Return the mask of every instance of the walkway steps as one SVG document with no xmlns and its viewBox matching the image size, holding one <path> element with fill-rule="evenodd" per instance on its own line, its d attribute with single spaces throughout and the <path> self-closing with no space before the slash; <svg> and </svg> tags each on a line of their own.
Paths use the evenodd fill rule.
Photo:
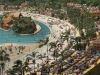
<svg viewBox="0 0 100 75">
<path fill-rule="evenodd" d="M 86 57 L 84 56 L 81 60 L 77 62 L 73 65 L 69 67 L 69 68 L 64 71 L 63 72 L 63 73 L 67 73 L 70 69 L 73 69 L 71 68 L 77 64 L 77 63 L 81 63 L 84 59 L 85 60 Z"/>
<path fill-rule="evenodd" d="M 85 74 L 95 67 L 96 65 L 94 64 L 92 65 L 91 66 L 91 67 L 87 69 L 82 73 Z M 100 65 L 100 57 L 97 61 L 97 66 L 99 63 Z"/>
</svg>

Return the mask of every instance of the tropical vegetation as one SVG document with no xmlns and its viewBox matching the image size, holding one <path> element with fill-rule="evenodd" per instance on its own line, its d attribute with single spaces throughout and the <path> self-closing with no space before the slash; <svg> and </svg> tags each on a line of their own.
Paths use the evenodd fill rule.
<svg viewBox="0 0 100 75">
<path fill-rule="evenodd" d="M 19 5 L 23 3 L 24 2 L 28 2 L 30 6 L 39 6 L 37 5 L 41 6 L 41 4 L 46 6 L 43 7 L 47 6 L 45 7 L 53 7 L 54 4 L 55 7 L 60 7 L 66 5 L 66 3 L 71 2 L 80 3 L 81 4 L 85 4 L 97 6 L 100 6 L 100 0 L 87 0 L 89 1 L 85 0 L 0 0 L 1 5 L 2 4 L 13 5 Z M 55 5 L 56 5 L 57 6 L 55 6 Z"/>
<path fill-rule="evenodd" d="M 31 17 L 23 17 L 23 16 L 18 19 L 12 16 L 9 17 L 13 18 L 13 24 L 12 28 L 15 33 L 22 34 L 29 34 L 33 33 L 37 30 L 35 21 L 32 20 Z M 4 16 L 0 16 L 0 26 L 2 29 L 3 25 L 3 19 L 2 21 L 3 17 L 8 17 L 9 16 L 9 12 L 7 12 L 2 15 Z"/>
<path fill-rule="evenodd" d="M 37 30 L 36 25 L 36 23 L 30 18 L 32 17 L 21 17 L 20 19 L 16 19 L 13 24 L 13 27 L 12 28 L 15 33 L 22 34 L 29 34 L 33 33 Z"/>
<path fill-rule="evenodd" d="M 31 57 L 27 57 L 31 59 L 33 64 L 34 64 L 34 73 L 35 71 L 35 67 L 37 54 L 39 52 L 32 52 L 32 54 L 30 54 L 26 55 Z"/>
<path fill-rule="evenodd" d="M 24 64 L 21 60 L 17 60 L 14 62 L 14 66 L 11 66 L 13 67 L 8 70 L 8 74 L 13 75 L 15 75 L 15 73 L 22 75 L 25 75 L 25 71 L 27 71 L 28 64 L 29 63 L 25 61 Z"/>
<path fill-rule="evenodd" d="M 9 62 L 10 61 L 9 54 L 7 54 L 5 50 L 0 50 L 0 74 L 4 74 L 2 73 L 4 72 L 7 61 Z"/>
<path fill-rule="evenodd" d="M 75 50 L 85 50 L 87 45 L 91 44 L 90 43 L 89 40 L 96 37 L 96 33 L 95 33 L 97 30 L 95 28 L 94 22 L 96 21 L 96 17 L 91 14 L 85 9 L 83 7 L 79 8 L 71 7 L 67 6 L 67 3 L 70 2 L 78 3 L 83 4 L 91 5 L 98 6 L 100 7 L 100 0 L 94 0 L 96 1 L 92 0 L 25 0 L 28 4 L 30 6 L 36 9 L 44 11 L 46 8 L 50 8 L 53 9 L 52 12 L 52 16 L 58 15 L 57 16 L 61 19 L 66 19 L 66 17 L 69 18 L 70 22 L 75 26 L 78 31 L 79 29 L 80 36 L 75 38 L 70 38 L 72 39 L 71 40 L 73 39 L 75 42 L 75 44 L 73 48 L 75 48 Z M 22 34 L 25 33 L 25 34 L 29 33 L 33 33 L 34 31 L 35 30 L 36 30 L 35 26 L 32 25 L 36 23 L 30 20 L 32 19 L 28 17 L 27 18 L 23 17 L 22 16 L 20 20 L 16 20 L 14 21 L 13 30 L 16 32 L 14 33 L 18 33 Z M 24 0 L 15 0 L 17 1 L 9 0 L 5 0 L 5 3 L 4 2 L 3 0 L 1 1 L 2 5 L 3 3 L 6 4 L 12 5 L 16 4 L 14 5 L 19 5 L 23 3 L 24 1 Z M 66 57 L 64 55 L 67 53 L 63 52 L 60 54 L 57 53 L 59 52 L 55 49 L 53 53 L 53 55 L 57 60 L 58 56 L 61 56 L 63 61 Z M 24 70 L 22 66 L 22 62 L 21 64 L 16 66 L 15 64 L 13 68 L 11 71 L 15 73 L 16 71 L 22 73 L 22 69 Z M 69 41 L 69 37 L 70 31 L 66 31 L 68 32 L 65 32 L 65 36 L 61 36 L 61 40 L 62 39 Z M 36 53 L 32 53 L 31 57 L 33 61 L 34 67 L 35 65 L 35 63 Z M 47 37 L 46 41 L 42 40 L 40 47 L 47 44 L 48 43 L 48 39 Z M 52 42 L 48 44 L 52 47 L 50 48 L 56 48 L 56 43 L 54 42 Z M 42 56 L 41 54 L 37 56 L 38 58 L 42 60 Z M 70 41 L 70 43 L 71 45 L 71 42 L 74 42 L 72 41 Z M 17 71 L 16 69 L 17 67 Z M 31 28 L 33 29 L 30 29 Z"/>
</svg>

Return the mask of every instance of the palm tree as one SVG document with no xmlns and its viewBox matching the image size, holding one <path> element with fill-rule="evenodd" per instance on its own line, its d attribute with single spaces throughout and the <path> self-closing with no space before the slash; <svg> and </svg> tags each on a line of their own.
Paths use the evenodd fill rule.
<svg viewBox="0 0 100 75">
<path fill-rule="evenodd" d="M 65 58 L 65 56 L 64 58 L 66 50 L 64 50 L 58 55 L 62 57 L 62 60 Z"/>
<path fill-rule="evenodd" d="M 14 73 L 22 73 L 22 61 L 20 60 L 16 60 L 14 63 L 13 69 Z"/>
<path fill-rule="evenodd" d="M 2 15 L 4 15 L 4 17 L 8 17 L 9 13 L 10 12 L 6 12 Z"/>
<path fill-rule="evenodd" d="M 59 55 L 58 51 L 57 50 L 56 48 L 53 53 L 53 56 L 56 58 L 54 58 L 57 62 L 57 59 Z"/>
<path fill-rule="evenodd" d="M 1 29 L 3 25 L 3 19 L 2 21 L 3 16 L 0 16 L 0 25 Z"/>
<path fill-rule="evenodd" d="M 28 68 L 28 64 L 29 63 L 25 62 L 23 64 L 21 60 L 16 60 L 14 63 L 14 65 L 11 70 L 10 68 L 8 71 L 10 74 L 10 75 L 14 75 L 16 73 L 23 75 L 25 75 L 24 72 L 26 69 L 27 66 Z"/>
<path fill-rule="evenodd" d="M 50 42 L 49 44 L 51 47 L 52 49 L 53 47 L 56 48 L 56 43 L 54 42 Z"/>
<path fill-rule="evenodd" d="M 37 58 L 42 60 L 43 63 L 43 58 L 42 54 L 38 54 L 40 55 L 37 55 Z"/>
<path fill-rule="evenodd" d="M 13 69 L 9 69 L 8 72 L 8 74 L 13 75 L 15 74 L 13 73 L 15 73 Z"/>
<path fill-rule="evenodd" d="M 9 62 L 10 61 L 9 54 L 7 54 L 4 50 L 0 50 L 0 61 L 1 69 L 1 73 L 3 73 L 4 68 L 5 70 L 5 64 L 7 60 Z"/>
<path fill-rule="evenodd" d="M 60 36 L 62 37 L 60 38 L 68 41 L 70 33 L 70 29 L 65 31 L 64 35 Z"/>
<path fill-rule="evenodd" d="M 41 60 L 42 60 L 42 61 L 41 65 L 43 70 L 45 63 L 43 63 L 43 58 L 42 54 L 38 54 L 40 55 L 37 55 L 37 58 Z"/>
<path fill-rule="evenodd" d="M 39 52 L 32 52 L 32 54 L 28 54 L 27 56 L 31 56 L 32 61 L 34 65 L 34 71 L 35 73 L 35 68 L 36 58 L 36 54 Z"/>
</svg>

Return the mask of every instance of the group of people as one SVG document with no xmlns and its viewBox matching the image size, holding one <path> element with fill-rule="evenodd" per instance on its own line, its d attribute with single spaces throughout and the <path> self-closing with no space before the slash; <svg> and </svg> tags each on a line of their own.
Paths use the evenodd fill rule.
<svg viewBox="0 0 100 75">
<path fill-rule="evenodd" d="M 78 58 L 79 60 L 75 65 L 73 65 L 71 69 L 67 71 L 68 74 L 72 74 L 72 73 L 83 73 L 87 68 L 90 68 L 92 64 L 92 65 L 95 64 L 95 65 L 98 65 L 96 63 L 99 57 L 100 57 L 98 53 L 95 53 L 95 51 L 94 52 L 91 51 L 91 49 L 87 51 L 87 50 L 84 50 L 84 51 L 83 50 L 76 54 L 79 54 L 79 57 L 78 56 L 76 58 Z M 83 59 L 81 57 L 85 57 Z M 81 59 L 80 59 L 81 58 Z M 75 59 L 74 60 L 75 60 Z"/>
<path fill-rule="evenodd" d="M 89 50 L 82 50 L 78 51 L 72 50 L 67 51 L 66 55 L 64 56 L 67 57 L 63 60 L 61 59 L 57 59 L 57 62 L 58 60 L 61 64 L 58 66 L 56 66 L 56 62 L 54 62 L 55 66 L 51 68 L 50 67 L 50 72 L 54 75 L 55 74 L 59 74 L 64 71 L 66 71 L 66 74 L 69 75 L 75 73 L 83 73 L 86 69 L 92 67 L 90 66 L 94 64 L 97 65 L 96 63 L 100 56 L 96 51 L 95 53 L 95 49 L 93 52 L 90 48 Z"/>
<path fill-rule="evenodd" d="M 24 45 L 18 46 L 18 47 L 12 44 L 11 45 L 5 46 L 0 46 L 0 50 L 2 50 L 6 51 L 6 53 L 10 54 L 15 52 L 15 53 L 19 52 L 19 53 L 26 48 L 25 47 Z"/>
</svg>

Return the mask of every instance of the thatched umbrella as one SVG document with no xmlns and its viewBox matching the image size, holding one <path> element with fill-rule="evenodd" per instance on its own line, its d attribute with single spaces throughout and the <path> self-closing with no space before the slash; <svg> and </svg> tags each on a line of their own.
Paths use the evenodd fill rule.
<svg viewBox="0 0 100 75">
<path fill-rule="evenodd" d="M 93 41 L 93 46 L 97 48 L 98 49 L 100 49 L 100 38 Z"/>
</svg>

